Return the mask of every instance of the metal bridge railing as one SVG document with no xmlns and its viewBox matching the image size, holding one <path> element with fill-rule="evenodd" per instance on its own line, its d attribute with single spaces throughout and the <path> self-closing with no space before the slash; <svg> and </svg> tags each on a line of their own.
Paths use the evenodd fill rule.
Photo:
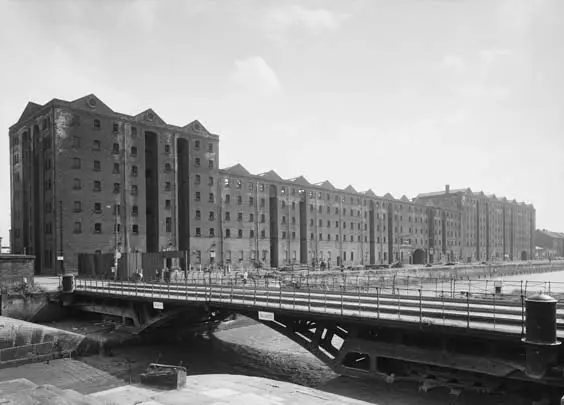
<svg viewBox="0 0 564 405">
<path fill-rule="evenodd" d="M 292 288 L 301 290 L 308 289 L 331 291 L 354 291 L 359 290 L 366 293 L 373 293 L 377 290 L 383 293 L 404 296 L 418 295 L 421 291 L 426 296 L 458 298 L 464 298 L 468 296 L 473 299 L 506 300 L 521 301 L 521 297 L 543 292 L 558 298 L 564 298 L 564 282 L 538 281 L 509 281 L 497 279 L 458 279 L 428 278 L 397 275 L 385 276 L 370 273 L 366 274 L 350 274 L 346 272 L 336 275 L 325 275 L 321 274 L 299 275 L 294 274 L 282 275 L 274 275 L 267 273 L 249 273 L 246 279 L 242 273 L 200 272 L 179 272 L 173 273 L 167 281 L 156 279 L 144 279 L 145 283 L 197 285 L 233 285 L 237 286 L 248 285 L 264 287 Z"/>
<path fill-rule="evenodd" d="M 236 278 L 209 278 L 185 279 L 184 283 L 170 283 L 113 281 L 90 279 L 76 279 L 75 292 L 106 296 L 168 302 L 205 302 L 218 307 L 226 306 L 234 310 L 272 310 L 336 316 L 342 319 L 383 320 L 416 323 L 423 325 L 438 325 L 462 328 L 488 330 L 523 335 L 525 326 L 524 295 L 517 301 L 507 301 L 497 298 L 495 294 L 489 299 L 472 299 L 469 293 L 463 297 L 454 298 L 445 294 L 433 295 L 434 290 L 419 289 L 416 294 L 399 294 L 377 287 L 373 290 L 351 289 L 330 290 L 313 288 L 311 284 L 305 289 L 273 283 L 268 280 L 256 280 L 241 282 Z M 558 333 L 564 336 L 564 321 L 558 320 Z"/>
</svg>

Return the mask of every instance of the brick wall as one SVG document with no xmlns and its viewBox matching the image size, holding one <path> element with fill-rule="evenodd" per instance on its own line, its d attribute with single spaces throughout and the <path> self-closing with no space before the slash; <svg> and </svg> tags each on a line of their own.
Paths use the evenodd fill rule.
<svg viewBox="0 0 564 405">
<path fill-rule="evenodd" d="M 24 276 L 25 278 L 26 276 L 28 284 L 33 285 L 34 267 L 34 263 L 35 259 L 34 256 L 24 255 L 0 255 L 0 287 L 7 287 L 21 285 Z"/>
</svg>

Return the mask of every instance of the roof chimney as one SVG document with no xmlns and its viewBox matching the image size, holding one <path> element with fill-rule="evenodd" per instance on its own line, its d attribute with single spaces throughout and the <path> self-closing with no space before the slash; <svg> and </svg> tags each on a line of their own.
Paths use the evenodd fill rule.
<svg viewBox="0 0 564 405">
<path fill-rule="evenodd" d="M 450 186 L 448 184 L 446 185 L 445 186 L 445 193 L 448 194 L 449 194 L 450 190 Z"/>
</svg>

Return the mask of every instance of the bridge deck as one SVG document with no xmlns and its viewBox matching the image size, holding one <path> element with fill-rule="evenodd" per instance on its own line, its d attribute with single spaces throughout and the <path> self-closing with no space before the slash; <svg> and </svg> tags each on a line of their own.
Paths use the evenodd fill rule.
<svg viewBox="0 0 564 405">
<path fill-rule="evenodd" d="M 517 302 L 495 301 L 433 297 L 396 296 L 387 294 L 372 294 L 334 291 L 304 290 L 251 286 L 212 284 L 205 285 L 120 282 L 77 279 L 75 292 L 83 294 L 119 298 L 152 301 L 164 301 L 182 303 L 208 303 L 215 306 L 226 306 L 240 309 L 275 312 L 279 311 L 346 318 L 353 320 L 386 321 L 440 326 L 497 332 L 511 335 L 522 336 L 524 332 L 524 306 Z M 564 309 L 558 309 L 557 333 L 559 338 L 564 338 Z"/>
</svg>

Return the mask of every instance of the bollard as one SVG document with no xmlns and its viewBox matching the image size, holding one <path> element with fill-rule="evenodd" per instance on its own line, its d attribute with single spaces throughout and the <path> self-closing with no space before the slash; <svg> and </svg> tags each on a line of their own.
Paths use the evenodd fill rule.
<svg viewBox="0 0 564 405">
<path fill-rule="evenodd" d="M 75 282 L 74 275 L 70 274 L 70 275 L 67 274 L 62 276 L 62 292 L 65 293 L 73 293 L 75 289 Z"/>
<path fill-rule="evenodd" d="M 557 340 L 556 306 L 557 300 L 546 294 L 540 293 L 525 299 L 526 313 L 526 329 L 525 338 L 521 339 L 527 345 L 526 356 L 526 375 L 532 378 L 539 379 L 543 378 L 549 367 L 553 365 L 557 358 L 557 352 L 556 347 L 562 343 Z"/>
</svg>

